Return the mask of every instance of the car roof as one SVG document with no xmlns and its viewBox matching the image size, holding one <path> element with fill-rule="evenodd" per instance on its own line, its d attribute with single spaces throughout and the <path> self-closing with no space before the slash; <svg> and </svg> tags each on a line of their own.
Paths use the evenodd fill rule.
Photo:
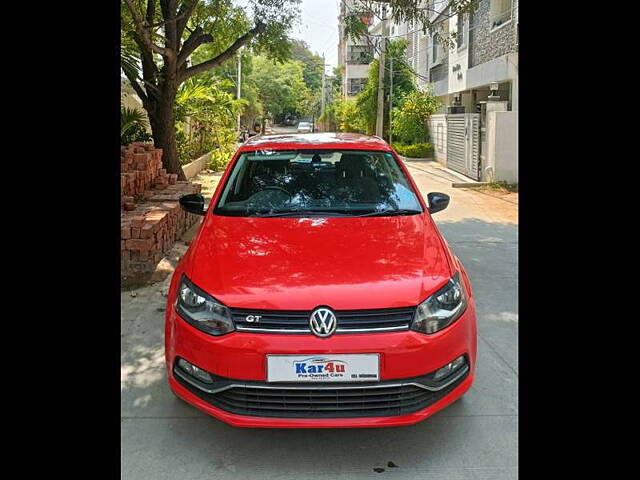
<svg viewBox="0 0 640 480">
<path fill-rule="evenodd" d="M 373 150 L 392 151 L 391 147 L 382 139 L 378 137 L 352 133 L 325 133 L 293 134 L 280 134 L 264 136 L 255 136 L 250 138 L 240 147 L 239 151 L 251 151 L 259 149 L 284 150 L 291 149 L 334 149 Z"/>
</svg>

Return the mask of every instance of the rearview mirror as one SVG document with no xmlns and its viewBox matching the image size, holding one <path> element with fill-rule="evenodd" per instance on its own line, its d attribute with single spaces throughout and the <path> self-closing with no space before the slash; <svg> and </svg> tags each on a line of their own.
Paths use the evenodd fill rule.
<svg viewBox="0 0 640 480">
<path fill-rule="evenodd" d="M 180 206 L 184 211 L 190 213 L 200 215 L 205 215 L 207 210 L 207 206 L 205 206 L 204 197 L 200 194 L 190 194 L 182 196 L 179 200 Z"/>
<path fill-rule="evenodd" d="M 428 202 L 429 206 L 429 212 L 432 214 L 445 209 L 448 205 L 450 200 L 449 196 L 443 193 L 437 192 L 432 192 L 427 195 Z"/>
</svg>

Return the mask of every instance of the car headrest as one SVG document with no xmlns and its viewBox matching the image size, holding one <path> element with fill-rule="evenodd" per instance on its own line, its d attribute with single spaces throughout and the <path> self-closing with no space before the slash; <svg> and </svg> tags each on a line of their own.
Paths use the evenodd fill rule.
<svg viewBox="0 0 640 480">
<path fill-rule="evenodd" d="M 343 154 L 339 162 L 335 163 L 341 177 L 343 171 L 350 176 L 366 176 L 370 177 L 375 176 L 374 173 L 369 164 L 369 156 L 360 154 Z"/>
</svg>

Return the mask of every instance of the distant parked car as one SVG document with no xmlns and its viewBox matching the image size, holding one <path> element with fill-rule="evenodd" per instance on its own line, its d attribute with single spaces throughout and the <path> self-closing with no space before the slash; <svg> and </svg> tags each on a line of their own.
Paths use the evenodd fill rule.
<svg viewBox="0 0 640 480">
<path fill-rule="evenodd" d="M 312 126 L 310 122 L 299 122 L 297 128 L 297 133 L 311 133 L 312 131 Z"/>
</svg>

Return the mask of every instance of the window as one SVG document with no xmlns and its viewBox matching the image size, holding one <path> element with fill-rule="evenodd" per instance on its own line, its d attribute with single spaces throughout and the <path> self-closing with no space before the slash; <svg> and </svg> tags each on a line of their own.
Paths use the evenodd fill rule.
<svg viewBox="0 0 640 480">
<path fill-rule="evenodd" d="M 465 17 L 463 13 L 459 13 L 457 17 L 457 32 L 456 36 L 457 44 L 459 49 L 465 46 L 466 42 L 465 27 Z"/>
<path fill-rule="evenodd" d="M 427 3 L 426 8 L 430 17 L 432 18 L 436 16 L 441 13 L 445 6 L 445 4 L 444 0 L 429 0 Z"/>
<path fill-rule="evenodd" d="M 438 63 L 438 59 L 439 41 L 437 34 L 433 34 L 435 35 L 432 38 L 432 64 L 436 64 Z"/>
<path fill-rule="evenodd" d="M 439 152 L 443 152 L 443 126 L 440 122 L 437 126 L 436 130 L 437 134 L 436 135 L 436 139 L 437 147 Z"/>
<path fill-rule="evenodd" d="M 367 78 L 348 78 L 348 90 L 347 94 L 350 96 L 356 95 L 361 92 L 364 88 L 367 82 Z"/>
<path fill-rule="evenodd" d="M 394 214 L 415 214 L 422 213 L 421 205 L 412 187 L 392 154 L 387 152 L 322 149 L 313 150 L 261 151 L 243 153 L 234 165 L 219 201 L 214 211 L 216 215 L 233 216 L 302 216 L 312 213 L 324 215 L 350 216 L 402 210 Z"/>
<path fill-rule="evenodd" d="M 491 28 L 495 28 L 506 23 L 511 20 L 512 8 L 512 0 L 491 0 L 490 10 L 490 14 Z"/>
<path fill-rule="evenodd" d="M 350 45 L 348 48 L 347 59 L 347 63 L 352 64 L 369 64 L 373 59 L 373 45 Z"/>
</svg>

